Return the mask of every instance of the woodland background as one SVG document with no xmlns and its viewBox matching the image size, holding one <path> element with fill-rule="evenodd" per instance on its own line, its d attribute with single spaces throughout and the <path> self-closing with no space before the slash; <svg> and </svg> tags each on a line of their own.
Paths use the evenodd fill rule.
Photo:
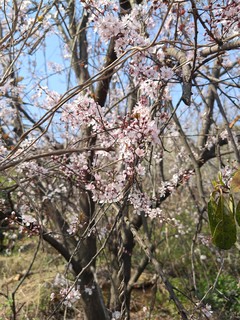
<svg viewBox="0 0 240 320">
<path fill-rule="evenodd" d="M 161 1 L 131 0 L 66 0 L 56 1 L 0 0 L 0 212 L 0 319 L 82 319 L 86 320 L 131 319 L 240 319 L 239 214 L 239 135 L 239 90 L 240 4 L 238 0 L 165 0 Z"/>
</svg>

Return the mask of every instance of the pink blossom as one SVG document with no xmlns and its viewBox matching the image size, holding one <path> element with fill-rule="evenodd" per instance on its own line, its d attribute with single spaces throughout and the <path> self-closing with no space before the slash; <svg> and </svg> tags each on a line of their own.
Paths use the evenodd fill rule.
<svg viewBox="0 0 240 320">
<path fill-rule="evenodd" d="M 145 151 L 143 149 L 137 148 L 135 151 L 135 152 L 138 156 L 139 157 L 141 158 L 142 157 L 145 155 Z"/>
<path fill-rule="evenodd" d="M 112 37 L 116 36 L 121 33 L 124 29 L 124 23 L 115 15 L 109 13 L 105 14 L 107 15 L 101 16 L 96 20 L 94 29 L 98 32 L 102 40 L 106 42 L 112 38 Z"/>
<path fill-rule="evenodd" d="M 62 288 L 59 293 L 62 297 L 64 299 L 63 304 L 69 307 L 70 307 L 75 303 L 81 298 L 81 295 L 79 291 L 73 288 L 70 289 L 66 288 Z"/>
<path fill-rule="evenodd" d="M 166 81 L 172 79 L 174 75 L 174 74 L 171 68 L 164 66 L 163 67 L 162 66 L 160 70 L 161 76 L 161 78 Z"/>
<path fill-rule="evenodd" d="M 146 169 L 143 165 L 139 164 L 136 168 L 136 170 L 138 174 L 138 175 L 143 176 L 145 175 L 146 171 Z"/>
<path fill-rule="evenodd" d="M 36 223 L 37 221 L 34 217 L 28 214 L 24 214 L 23 212 L 22 217 L 22 223 L 27 226 L 31 226 L 29 225 Z"/>
</svg>

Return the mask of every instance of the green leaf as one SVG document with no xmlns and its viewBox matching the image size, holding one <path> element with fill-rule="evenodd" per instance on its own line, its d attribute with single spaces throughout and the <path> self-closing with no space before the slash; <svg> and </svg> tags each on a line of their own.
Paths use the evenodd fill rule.
<svg viewBox="0 0 240 320">
<path fill-rule="evenodd" d="M 218 178 L 218 185 L 220 183 L 221 186 L 224 186 L 225 185 L 223 181 L 222 175 L 219 171 Z"/>
<path fill-rule="evenodd" d="M 234 199 L 231 193 L 229 195 L 229 199 L 228 204 L 229 208 L 233 215 L 234 217 L 235 209 L 235 204 Z"/>
<path fill-rule="evenodd" d="M 233 205 L 231 202 L 232 198 L 225 199 L 223 195 L 220 195 L 216 202 L 212 196 L 208 204 L 208 213 L 210 226 L 212 237 L 212 241 L 214 245 L 221 249 L 226 250 L 230 249 L 234 245 L 236 241 L 236 235 L 237 231 L 236 228 L 236 224 L 233 211 L 229 208 L 232 207 L 233 209 Z"/>
<path fill-rule="evenodd" d="M 217 204 L 213 196 L 212 195 L 208 203 L 208 212 L 209 222 L 211 233 L 212 234 L 213 234 L 217 225 L 219 221 L 217 218 L 216 214 L 217 208 Z"/>
<path fill-rule="evenodd" d="M 235 217 L 238 224 L 240 227 L 240 200 L 237 205 L 236 210 Z"/>
<path fill-rule="evenodd" d="M 235 192 L 240 192 L 240 170 L 238 170 L 234 175 L 233 177 L 230 185 L 231 191 L 237 193 Z"/>
</svg>

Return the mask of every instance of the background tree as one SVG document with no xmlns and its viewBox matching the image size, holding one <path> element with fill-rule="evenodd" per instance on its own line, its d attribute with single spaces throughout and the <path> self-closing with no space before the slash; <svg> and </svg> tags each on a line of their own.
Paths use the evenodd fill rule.
<svg viewBox="0 0 240 320">
<path fill-rule="evenodd" d="M 218 158 L 213 164 L 223 171 L 224 178 L 228 180 L 240 161 L 237 135 L 234 131 L 239 102 L 239 3 L 233 0 L 211 1 L 93 1 L 43 1 L 37 2 L 31 1 L 1 1 L 1 165 L 1 191 L 8 194 L 9 206 L 2 209 L 2 215 L 32 235 L 36 235 L 56 249 L 67 261 L 67 268 L 74 276 L 74 284 L 51 297 L 56 303 L 56 311 L 60 304 L 81 299 L 85 319 L 111 319 L 117 310 L 121 319 L 130 319 L 131 293 L 134 285 L 149 263 L 166 288 L 182 319 L 208 317 L 201 304 L 198 308 L 197 280 L 194 265 L 194 251 L 205 220 L 210 181 L 204 182 L 202 167 L 213 158 Z M 191 197 L 180 210 L 185 211 L 191 204 L 194 208 L 191 218 L 195 223 L 196 231 L 193 237 L 191 279 L 194 290 L 188 294 L 192 303 L 191 308 L 185 306 L 170 281 L 157 253 L 169 229 L 180 238 L 188 226 L 182 224 L 176 207 L 169 213 L 171 203 L 180 192 Z M 104 300 L 98 281 L 99 260 L 107 266 L 111 286 L 108 304 Z M 12 300 L 13 320 L 18 316 L 14 290 L 11 294 Z M 235 162 L 227 165 L 226 153 L 234 156 Z M 140 256 L 141 260 L 137 268 L 134 259 Z"/>
</svg>

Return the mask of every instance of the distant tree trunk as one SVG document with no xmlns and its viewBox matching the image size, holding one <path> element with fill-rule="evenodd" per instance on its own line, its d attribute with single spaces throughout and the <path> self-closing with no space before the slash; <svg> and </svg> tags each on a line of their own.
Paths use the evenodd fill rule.
<svg viewBox="0 0 240 320">
<path fill-rule="evenodd" d="M 124 300 L 119 298 L 121 295 L 120 288 L 122 280 L 125 287 L 121 289 L 126 289 L 131 276 L 132 261 L 131 260 L 134 244 L 133 236 L 131 231 L 123 224 L 121 232 L 121 244 L 119 238 L 119 234 L 115 233 L 112 238 L 110 243 L 109 248 L 111 252 L 111 263 L 112 269 L 111 278 L 110 303 L 110 310 L 121 310 L 121 304 L 125 302 L 126 314 L 126 318 L 130 311 L 130 303 L 131 291 L 124 290 Z M 119 257 L 119 250 L 121 250 L 121 254 Z M 122 269 L 121 273 L 118 271 Z M 120 249 L 122 245 L 122 250 Z"/>
<path fill-rule="evenodd" d="M 106 320 L 110 319 L 109 314 L 106 308 L 101 291 L 98 284 L 95 281 L 93 272 L 89 266 L 82 274 L 79 278 L 78 284 L 80 285 L 80 290 L 84 313 L 84 320 Z M 91 259 L 96 253 L 96 241 L 94 236 L 91 236 L 86 239 L 80 244 L 79 253 L 79 259 L 77 260 L 73 268 L 76 278 L 82 269 L 81 266 L 83 267 L 87 265 Z M 95 260 L 90 266 L 95 269 Z M 91 294 L 88 293 L 87 288 L 92 290 Z"/>
</svg>

